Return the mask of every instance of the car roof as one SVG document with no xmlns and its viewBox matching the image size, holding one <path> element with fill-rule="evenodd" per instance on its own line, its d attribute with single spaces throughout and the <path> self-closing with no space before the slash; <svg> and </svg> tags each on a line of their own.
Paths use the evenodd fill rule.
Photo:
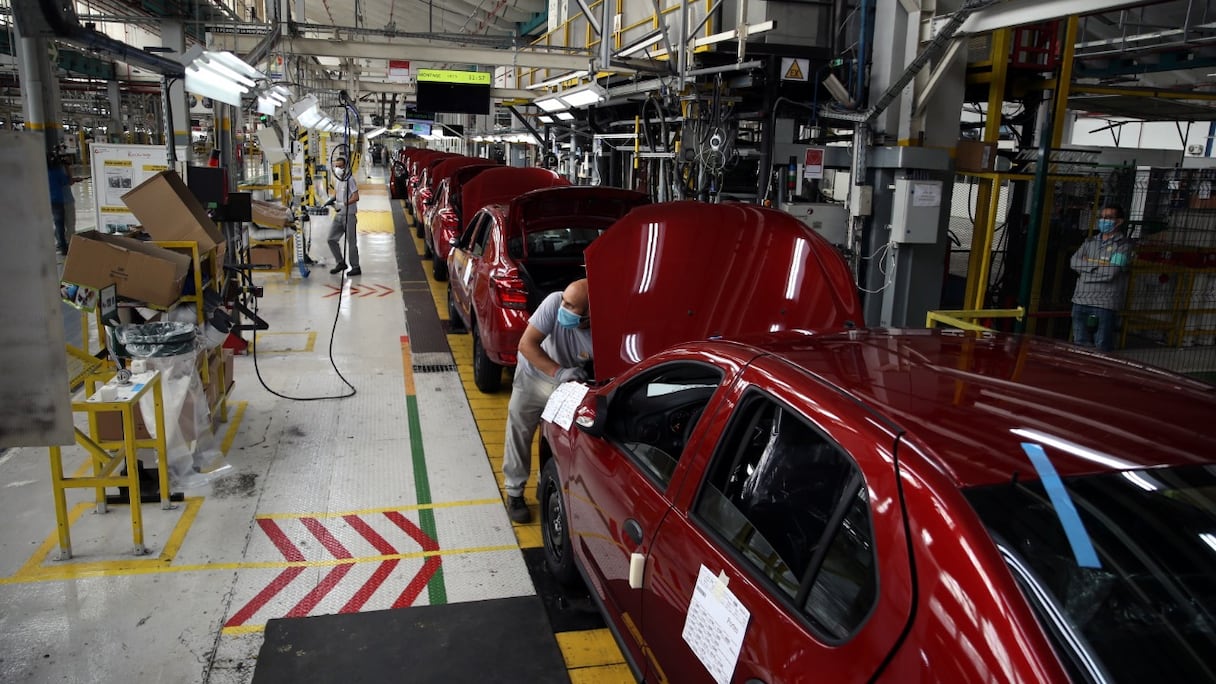
<svg viewBox="0 0 1216 684">
<path fill-rule="evenodd" d="M 1216 419 L 1216 387 L 1159 369 L 1126 362 L 1052 340 L 1030 336 L 955 331 L 871 329 L 824 335 L 791 332 L 770 335 L 754 346 L 839 388 L 891 422 L 959 487 L 1006 483 L 1015 478 L 1038 479 L 1022 446 L 1029 442 L 1042 444 L 1062 477 L 1162 466 L 1213 463 L 1213 423 Z"/>
</svg>

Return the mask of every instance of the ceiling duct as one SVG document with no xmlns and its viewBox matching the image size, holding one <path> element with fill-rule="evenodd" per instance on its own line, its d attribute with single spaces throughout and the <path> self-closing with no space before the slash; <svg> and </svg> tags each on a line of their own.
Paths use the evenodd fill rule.
<svg viewBox="0 0 1216 684">
<path fill-rule="evenodd" d="M 176 61 L 139 49 L 81 25 L 76 14 L 74 0 L 10 0 L 12 13 L 20 36 L 31 38 L 53 38 L 102 53 L 127 64 L 167 76 L 181 76 L 184 72 L 183 66 Z"/>
</svg>

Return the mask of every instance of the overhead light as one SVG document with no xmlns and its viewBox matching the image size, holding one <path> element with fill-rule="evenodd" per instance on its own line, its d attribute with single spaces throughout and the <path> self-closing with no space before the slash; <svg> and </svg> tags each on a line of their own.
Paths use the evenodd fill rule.
<svg viewBox="0 0 1216 684">
<path fill-rule="evenodd" d="M 634 42 L 628 45 L 623 47 L 614 54 L 618 57 L 627 57 L 643 50 L 653 45 L 661 40 L 663 36 L 663 29 L 656 29 Z"/>
<path fill-rule="evenodd" d="M 539 99 L 532 101 L 536 106 L 547 112 L 554 112 L 569 108 L 569 105 L 557 96 L 552 96 L 545 98 Z"/>
<path fill-rule="evenodd" d="M 231 53 L 220 51 L 209 51 L 195 45 L 182 56 L 181 62 L 185 67 L 185 90 L 235 106 L 241 106 L 241 96 L 266 79 L 265 75 Z"/>
<path fill-rule="evenodd" d="M 606 90 L 594 82 L 586 86 L 566 92 L 559 93 L 558 97 L 571 108 L 580 108 L 599 103 L 606 99 Z"/>
<path fill-rule="evenodd" d="M 567 81 L 580 78 L 588 75 L 590 71 L 584 70 L 570 72 L 532 85 L 526 86 L 526 89 L 530 90 L 550 87 L 558 85 Z"/>
<path fill-rule="evenodd" d="M 570 121 L 575 119 L 575 116 L 571 112 L 567 111 L 563 111 L 556 114 L 557 118 L 564 121 Z"/>
<path fill-rule="evenodd" d="M 387 128 L 383 126 L 380 126 L 366 133 L 365 136 L 368 140 L 373 139 L 387 132 Z"/>
<path fill-rule="evenodd" d="M 542 115 L 538 117 L 539 121 L 546 124 L 553 124 L 555 120 L 552 116 Z"/>
<path fill-rule="evenodd" d="M 192 66 L 185 69 L 185 89 L 193 93 L 237 107 L 241 107 L 241 96 L 248 91 L 247 87 L 240 83 L 232 81 L 212 71 L 206 71 Z"/>
</svg>

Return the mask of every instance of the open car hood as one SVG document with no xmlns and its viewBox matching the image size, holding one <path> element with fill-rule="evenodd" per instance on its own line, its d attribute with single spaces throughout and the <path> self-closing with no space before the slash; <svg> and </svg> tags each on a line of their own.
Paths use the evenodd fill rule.
<svg viewBox="0 0 1216 684">
<path fill-rule="evenodd" d="M 860 301 L 844 259 L 831 244 L 789 214 L 745 204 L 713 204 L 685 201 L 643 206 L 633 210 L 586 249 L 596 379 L 610 379 L 645 358 L 674 345 L 695 340 L 797 329 L 826 332 L 863 324 Z"/>
<path fill-rule="evenodd" d="M 490 204 L 507 203 L 519 195 L 535 189 L 570 185 L 569 181 L 553 172 L 545 169 L 535 168 L 501 167 L 484 170 L 465 183 L 461 191 L 461 220 L 467 223 L 479 209 Z"/>
<path fill-rule="evenodd" d="M 443 179 L 450 177 L 462 168 L 477 167 L 490 168 L 498 165 L 490 159 L 471 157 L 458 157 L 445 159 L 430 170 L 430 186 L 433 194 Z"/>
<path fill-rule="evenodd" d="M 572 219 L 569 227 L 576 227 L 582 218 L 589 227 L 601 227 L 615 222 L 634 208 L 649 203 L 649 198 L 645 193 L 610 187 L 571 186 L 548 188 L 530 191 L 514 198 L 509 205 L 507 222 L 508 230 L 515 231 L 531 223 L 549 220 Z"/>
</svg>

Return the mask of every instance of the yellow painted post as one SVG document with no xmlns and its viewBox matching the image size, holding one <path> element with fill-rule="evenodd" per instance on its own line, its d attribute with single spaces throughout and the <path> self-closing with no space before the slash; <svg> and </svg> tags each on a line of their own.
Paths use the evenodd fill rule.
<svg viewBox="0 0 1216 684">
<path fill-rule="evenodd" d="M 968 275 L 964 299 L 964 308 L 982 308 L 986 297 L 987 273 L 980 279 L 983 259 L 990 259 L 989 253 L 996 222 L 995 203 L 991 202 L 992 195 L 999 198 L 1000 184 L 997 178 L 981 178 L 979 185 L 969 260 Z M 988 112 L 984 131 L 983 142 L 999 142 L 1000 125 L 1011 39 L 1011 29 L 1006 28 L 991 33 L 990 55 L 992 80 L 989 85 Z"/>
<path fill-rule="evenodd" d="M 992 246 L 997 218 L 1000 196 L 1000 185 L 997 179 L 990 180 L 992 186 L 988 194 L 988 205 L 986 209 L 987 223 L 984 228 L 979 272 L 975 278 L 977 283 L 976 300 L 967 305 L 973 309 L 985 309 L 986 292 L 988 285 L 992 259 Z"/>
<path fill-rule="evenodd" d="M 60 549 L 59 560 L 67 560 L 72 557 L 69 526 L 66 505 L 66 499 L 63 482 L 64 477 L 61 448 L 57 446 L 50 446 L 50 463 L 52 475 L 52 484 L 58 535 Z"/>
<path fill-rule="evenodd" d="M 130 512 L 135 555 L 142 555 L 145 551 L 143 540 L 141 497 L 139 478 L 139 461 L 137 456 L 135 428 L 133 417 L 133 402 L 127 402 L 121 411 L 123 427 L 123 446 L 128 475 L 128 494 L 131 508 Z"/>
<path fill-rule="evenodd" d="M 1072 75 L 1076 39 L 1078 31 L 1078 17 L 1074 15 L 1067 18 L 1064 34 L 1060 71 L 1054 96 L 1054 114 L 1052 126 L 1051 150 L 1059 147 L 1062 139 Z M 1032 279 L 1031 291 L 1027 307 L 1030 315 L 1038 311 L 1042 287 L 1041 282 L 1049 240 L 1050 218 L 1054 196 L 1054 185 L 1048 183 L 1045 198 Z M 1027 322 L 1026 333 L 1035 334 L 1036 320 L 1032 315 Z"/>
<path fill-rule="evenodd" d="M 154 414 L 153 418 L 156 432 L 155 443 L 161 500 L 161 508 L 167 510 L 173 508 L 168 477 L 167 446 L 165 431 L 163 392 L 161 378 L 159 375 L 153 380 Z M 222 353 L 219 368 L 223 369 Z"/>
</svg>

